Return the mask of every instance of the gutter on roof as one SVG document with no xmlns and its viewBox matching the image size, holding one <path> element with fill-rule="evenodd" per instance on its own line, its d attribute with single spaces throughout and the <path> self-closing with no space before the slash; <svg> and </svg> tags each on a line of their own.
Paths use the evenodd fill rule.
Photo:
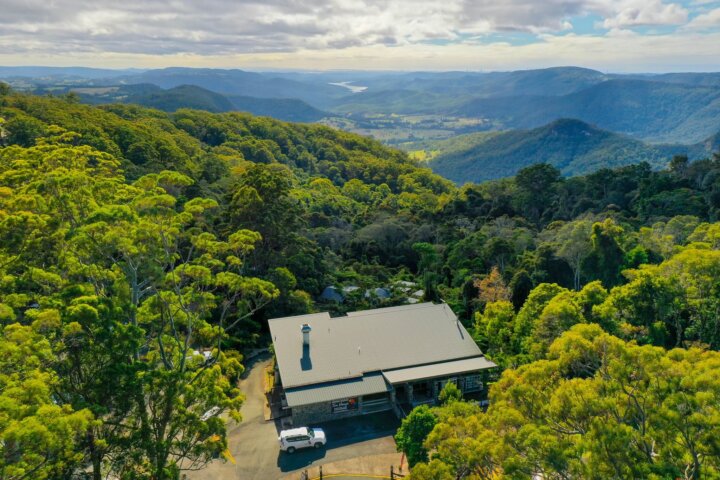
<svg viewBox="0 0 720 480">
<path fill-rule="evenodd" d="M 388 369 L 384 369 L 380 371 L 385 372 L 390 372 L 412 368 L 426 367 L 430 366 L 462 361 L 474 359 L 478 358 L 482 358 L 486 360 L 491 363 L 494 363 L 486 358 L 484 354 L 479 354 L 481 355 L 476 355 L 449 359 L 426 363 L 410 365 L 406 366 L 399 367 L 395 367 Z"/>
<path fill-rule="evenodd" d="M 446 377 L 450 375 L 482 371 L 498 367 L 495 363 L 488 360 L 483 355 L 479 356 L 421 365 L 405 367 L 382 371 L 384 377 L 387 382 L 391 384 L 402 383 L 419 380 L 423 380 Z M 473 363 L 473 360 L 477 362 L 482 362 L 482 365 L 470 365 L 458 368 L 458 364 L 465 362 Z M 411 371 L 416 371 L 411 375 Z"/>
<path fill-rule="evenodd" d="M 361 379 L 365 376 L 367 372 L 365 372 L 350 376 L 345 376 L 317 381 L 299 384 L 293 384 L 284 389 L 286 390 L 299 389 L 308 387 L 313 386 L 321 386 L 328 383 L 347 381 L 352 381 L 356 380 Z M 282 371 L 281 374 L 282 379 Z"/>
</svg>

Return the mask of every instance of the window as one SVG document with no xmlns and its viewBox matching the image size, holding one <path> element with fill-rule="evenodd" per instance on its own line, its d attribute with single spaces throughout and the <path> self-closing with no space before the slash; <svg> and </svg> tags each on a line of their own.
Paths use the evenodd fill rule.
<svg viewBox="0 0 720 480">
<path fill-rule="evenodd" d="M 482 384 L 480 375 L 472 375 L 464 378 L 464 391 L 469 392 L 478 391 L 482 389 Z"/>
<path fill-rule="evenodd" d="M 363 396 L 363 400 L 364 402 L 368 402 L 376 400 L 382 400 L 387 399 L 387 393 L 383 392 L 379 393 L 377 393 Z"/>
</svg>

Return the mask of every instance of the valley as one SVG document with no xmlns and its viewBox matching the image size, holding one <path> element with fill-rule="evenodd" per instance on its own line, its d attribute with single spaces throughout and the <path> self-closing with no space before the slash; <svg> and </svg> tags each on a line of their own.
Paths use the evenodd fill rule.
<svg viewBox="0 0 720 480">
<path fill-rule="evenodd" d="M 287 121 L 316 123 L 366 136 L 403 150 L 453 181 L 479 181 L 510 176 L 531 162 L 546 161 L 560 168 L 564 176 L 588 173 L 603 167 L 646 161 L 657 168 L 667 164 L 673 155 L 687 155 L 691 160 L 705 157 L 717 147 L 717 134 L 720 130 L 720 77 L 712 72 L 659 75 L 619 75 L 572 67 L 504 72 L 251 72 L 231 70 L 174 68 L 144 71 L 72 70 L 35 70 L 4 68 L 0 73 L 14 88 L 39 94 L 62 95 L 72 93 L 89 104 L 134 103 L 169 112 L 186 107 L 213 112 L 242 111 Z M 587 127 L 556 130 L 552 125 L 561 120 L 576 120 Z"/>
</svg>

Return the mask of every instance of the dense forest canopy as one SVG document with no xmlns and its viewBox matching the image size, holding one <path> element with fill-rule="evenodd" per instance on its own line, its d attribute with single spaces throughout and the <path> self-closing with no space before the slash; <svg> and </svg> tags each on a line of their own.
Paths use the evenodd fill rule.
<svg viewBox="0 0 720 480">
<path fill-rule="evenodd" d="M 0 86 L 0 305 L 2 365 L 0 376 L 2 454 L 0 463 L 3 479 L 68 478 L 86 470 L 94 477 L 176 479 L 182 470 L 199 468 L 226 449 L 224 413 L 237 419 L 243 396 L 236 387 L 245 351 L 264 344 L 265 319 L 326 309 L 337 312 L 407 302 L 407 281 L 417 284 L 425 301 L 448 301 L 488 356 L 507 370 L 491 390 L 492 405 L 486 414 L 463 402 L 417 417 L 437 416 L 436 427 L 420 440 L 431 456 L 418 456 L 417 478 L 464 478 L 487 478 L 500 472 L 524 479 L 529 471 L 553 478 L 578 477 L 596 470 L 598 478 L 671 475 L 692 478 L 716 474 L 718 449 L 713 434 L 718 393 L 712 371 L 720 339 L 720 222 L 720 156 L 695 162 L 676 156 L 667 170 L 656 171 L 643 163 L 567 179 L 548 163 L 523 168 L 515 178 L 458 187 L 397 151 L 365 138 L 316 125 L 289 124 L 246 114 L 180 110 L 170 113 L 128 105 L 86 106 L 73 95 L 45 97 L 22 95 Z M 577 407 L 577 425 L 557 426 L 557 414 L 581 394 L 589 397 Z M 636 444 L 624 460 L 602 455 L 621 434 Z M 627 381 L 644 398 L 644 408 L 628 406 Z M 681 407 L 693 409 L 698 421 L 688 426 L 677 419 Z M 321 294 L 330 285 L 342 292 L 341 301 L 326 300 Z M 466 438 L 482 439 L 491 430 L 493 442 L 467 445 Z M 639 422 L 651 401 L 664 406 Z M 663 371 L 663 386 L 642 380 Z M 458 440 L 473 451 L 453 452 Z M 552 403 L 532 401 L 553 394 Z"/>
</svg>

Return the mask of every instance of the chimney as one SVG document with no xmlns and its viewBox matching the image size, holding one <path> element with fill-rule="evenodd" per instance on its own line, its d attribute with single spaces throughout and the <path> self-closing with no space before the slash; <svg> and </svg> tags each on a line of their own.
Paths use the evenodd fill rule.
<svg viewBox="0 0 720 480">
<path fill-rule="evenodd" d="M 310 336 L 311 328 L 309 324 L 303 324 L 301 330 L 303 337 L 303 345 L 309 346 L 310 342 Z"/>
</svg>

